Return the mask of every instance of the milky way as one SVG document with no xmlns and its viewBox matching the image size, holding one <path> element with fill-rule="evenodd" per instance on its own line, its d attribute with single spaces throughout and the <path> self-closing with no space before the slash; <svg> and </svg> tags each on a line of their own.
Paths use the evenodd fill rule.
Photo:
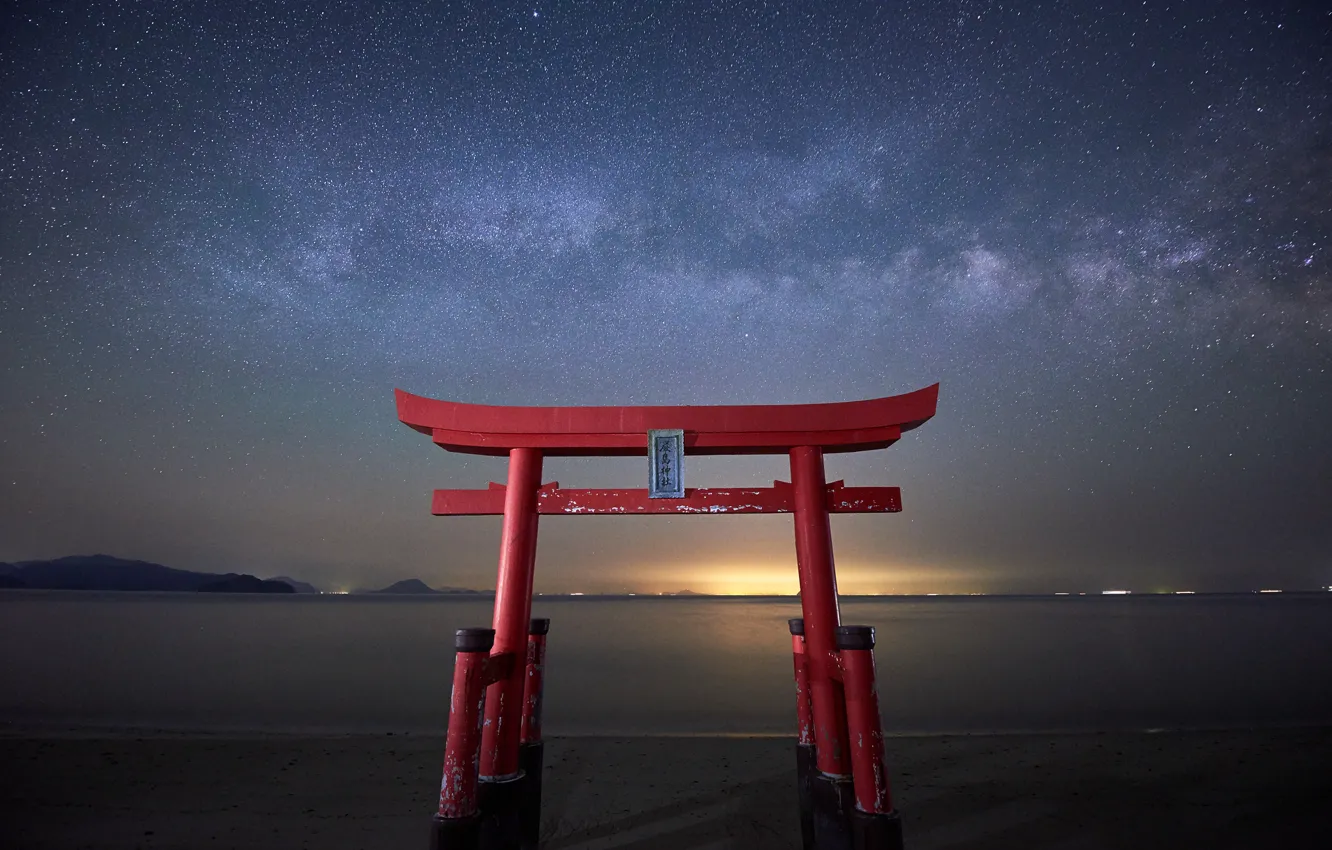
<svg viewBox="0 0 1332 850">
<path fill-rule="evenodd" d="M 1332 84 L 1327 54 L 1332 14 L 1293 4 L 1157 3 L 1079 4 L 422 3 L 115 6 L 62 10 L 32 3 L 4 13 L 0 142 L 1 560 L 101 551 L 197 568 L 290 573 L 333 587 L 418 575 L 441 585 L 492 582 L 497 522 L 429 518 L 428 490 L 503 479 L 503 462 L 444 454 L 395 421 L 391 389 L 474 402 L 525 404 L 812 402 L 881 396 L 942 382 L 939 416 L 888 451 L 829 461 L 849 483 L 903 485 L 905 513 L 837 521 L 845 589 L 894 592 L 1300 587 L 1332 585 L 1332 286 Z M 789 518 L 563 520 L 544 523 L 537 589 L 795 589 Z M 573 486 L 642 484 L 642 462 L 548 461 L 546 475 Z M 691 464 L 693 484 L 756 484 L 787 474 L 780 457 Z"/>
</svg>

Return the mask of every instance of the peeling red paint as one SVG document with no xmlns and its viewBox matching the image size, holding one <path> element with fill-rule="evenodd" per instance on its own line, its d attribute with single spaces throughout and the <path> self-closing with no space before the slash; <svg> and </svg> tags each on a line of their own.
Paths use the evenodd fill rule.
<svg viewBox="0 0 1332 850">
<path fill-rule="evenodd" d="M 485 701 L 484 668 L 487 652 L 458 652 L 456 658 L 450 708 L 450 713 L 439 800 L 438 815 L 443 818 L 467 818 L 477 811 L 477 790 L 479 759 Z"/>
<path fill-rule="evenodd" d="M 857 744 L 851 754 L 854 788 L 858 807 L 863 811 L 871 813 L 886 813 L 892 810 L 891 796 L 884 763 L 884 748 L 876 689 L 873 649 L 841 649 L 841 654 L 848 726 Z"/>
<path fill-rule="evenodd" d="M 684 499 L 653 499 L 646 489 L 582 489 L 560 488 L 554 483 L 545 485 L 537 491 L 536 512 L 542 515 L 655 514 L 749 514 L 788 513 L 794 511 L 791 484 L 779 481 L 769 488 L 738 489 L 720 488 L 687 488 Z M 901 511 L 900 487 L 847 487 L 839 480 L 826 486 L 826 510 L 833 513 L 888 513 Z M 499 515 L 504 513 L 505 486 L 492 483 L 487 489 L 437 489 L 433 493 L 432 510 L 433 515 Z"/>
<path fill-rule="evenodd" d="M 813 720 L 808 688 L 808 661 L 805 650 L 805 643 L 803 635 L 796 634 L 792 637 L 797 699 L 798 745 L 811 745 L 815 742 Z"/>
<path fill-rule="evenodd" d="M 523 711 L 521 720 L 520 743 L 535 743 L 542 740 L 541 721 L 544 684 L 544 663 L 547 637 L 543 634 L 529 634 L 526 660 Z"/>
</svg>

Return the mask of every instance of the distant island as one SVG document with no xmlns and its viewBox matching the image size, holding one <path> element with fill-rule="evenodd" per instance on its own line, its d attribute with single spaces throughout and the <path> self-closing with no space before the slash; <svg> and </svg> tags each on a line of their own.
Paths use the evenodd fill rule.
<svg viewBox="0 0 1332 850">
<path fill-rule="evenodd" d="M 310 590 L 301 592 L 318 592 L 313 586 L 284 579 L 263 580 L 253 575 L 241 573 L 216 574 L 183 570 L 145 561 L 129 560 L 99 554 L 87 556 L 71 556 L 45 561 L 29 561 L 0 565 L 0 587 L 16 589 L 111 591 L 223 592 L 234 593 L 298 593 L 297 583 Z"/>
<path fill-rule="evenodd" d="M 286 576 L 274 576 L 267 581 L 280 582 L 290 585 L 296 593 L 307 594 L 318 594 L 323 592 L 312 584 L 294 579 Z"/>
<path fill-rule="evenodd" d="M 437 594 L 441 592 L 433 589 L 419 579 L 413 578 L 396 582 L 384 588 L 365 592 L 381 594 Z"/>
<path fill-rule="evenodd" d="M 384 588 L 376 590 L 358 590 L 353 593 L 416 595 L 473 595 L 480 596 L 493 594 L 470 589 L 453 587 L 433 588 L 417 577 L 396 582 Z"/>
<path fill-rule="evenodd" d="M 85 556 L 69 556 L 53 560 L 0 563 L 0 589 L 67 590 L 100 591 L 322 594 L 321 590 L 312 584 L 285 576 L 263 579 L 248 573 L 209 573 L 178 569 L 155 563 L 97 554 Z M 409 578 L 379 589 L 368 588 L 353 590 L 352 594 L 493 596 L 493 592 L 448 586 L 434 589 L 419 578 Z"/>
<path fill-rule="evenodd" d="M 228 575 L 219 580 L 207 583 L 198 588 L 198 592 L 233 593 L 273 593 L 292 594 L 296 592 L 292 586 L 284 582 L 272 580 L 263 580 L 248 574 Z"/>
</svg>

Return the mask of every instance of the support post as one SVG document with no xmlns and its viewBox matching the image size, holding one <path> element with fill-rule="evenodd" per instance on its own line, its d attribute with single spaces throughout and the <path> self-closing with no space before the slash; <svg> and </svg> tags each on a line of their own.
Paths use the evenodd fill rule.
<svg viewBox="0 0 1332 850">
<path fill-rule="evenodd" d="M 526 670 L 525 659 L 528 640 L 538 519 L 537 495 L 542 469 L 542 452 L 534 448 L 513 448 L 510 452 L 493 619 L 495 638 L 493 655 L 512 658 L 505 676 L 495 681 L 488 689 L 482 733 L 479 798 L 482 817 L 482 842 L 487 850 L 516 850 L 519 845 L 519 826 L 522 777 L 519 760 L 520 731 Z"/>
<path fill-rule="evenodd" d="M 540 834 L 542 782 L 544 751 L 541 726 L 546 638 L 550 623 L 549 618 L 535 618 L 530 621 L 525 668 L 526 672 L 520 736 L 520 768 L 525 776 L 521 816 L 521 850 L 538 850 Z"/>
<path fill-rule="evenodd" d="M 883 739 L 876 687 L 873 653 L 875 634 L 873 627 L 851 625 L 837 628 L 837 644 L 841 658 L 856 802 L 852 822 L 855 850 L 901 850 L 903 843 L 900 817 L 893 808 L 884 759 Z"/>
<path fill-rule="evenodd" d="M 854 804 L 849 757 L 846 747 L 846 716 L 835 652 L 835 631 L 840 621 L 830 527 L 826 502 L 826 482 L 822 447 L 798 446 L 790 449 L 796 551 L 804 626 L 808 684 L 813 718 L 817 772 L 812 785 L 816 842 L 820 850 L 851 850 L 850 815 Z"/>
<path fill-rule="evenodd" d="M 495 639 L 493 655 L 511 654 L 517 658 L 525 658 L 528 637 L 538 517 L 536 503 L 542 464 L 542 453 L 537 449 L 515 448 L 510 453 L 493 620 Z M 518 749 L 524 681 L 526 677 L 525 665 L 516 662 L 510 668 L 508 676 L 493 683 L 488 690 L 481 760 L 481 775 L 484 781 L 496 781 L 511 778 L 518 773 Z"/>
<path fill-rule="evenodd" d="M 433 819 L 430 847 L 434 850 L 478 850 L 479 825 L 478 778 L 482 720 L 484 713 L 486 693 L 485 672 L 486 660 L 493 646 L 494 633 L 493 629 L 469 628 L 458 630 L 455 636 L 456 656 L 443 770 L 438 809 Z"/>
<path fill-rule="evenodd" d="M 812 785 L 816 763 L 812 716 L 808 694 L 807 661 L 805 647 L 803 618 L 792 618 L 788 623 L 791 635 L 796 686 L 798 731 L 796 747 L 797 793 L 800 817 L 803 850 L 817 850 L 814 828 Z"/>
</svg>

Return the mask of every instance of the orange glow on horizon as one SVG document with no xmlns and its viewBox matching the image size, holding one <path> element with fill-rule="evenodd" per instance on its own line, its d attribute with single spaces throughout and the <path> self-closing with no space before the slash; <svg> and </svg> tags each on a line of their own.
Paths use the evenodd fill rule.
<svg viewBox="0 0 1332 850">
<path fill-rule="evenodd" d="M 799 592 L 799 580 L 795 564 L 750 563 L 723 561 L 683 568 L 678 565 L 646 565 L 631 572 L 633 580 L 621 583 L 633 592 L 647 594 L 674 593 L 684 590 L 710 595 L 758 595 L 793 596 Z M 962 593 L 980 590 L 978 573 L 946 566 L 850 563 L 837 568 L 838 590 L 842 595 L 874 595 L 942 593 Z"/>
</svg>

